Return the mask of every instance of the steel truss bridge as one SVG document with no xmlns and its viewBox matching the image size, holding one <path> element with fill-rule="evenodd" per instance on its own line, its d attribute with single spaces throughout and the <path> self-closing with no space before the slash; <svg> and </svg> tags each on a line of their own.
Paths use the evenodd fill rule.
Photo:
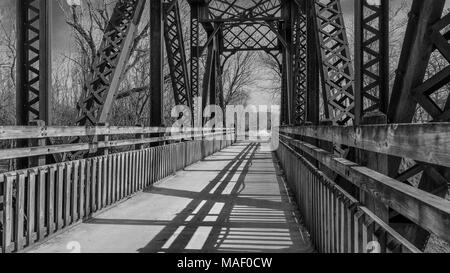
<svg viewBox="0 0 450 273">
<path fill-rule="evenodd" d="M 16 147 L 0 150 L 0 160 L 17 160 L 16 168 L 0 175 L 1 230 L 0 252 L 41 251 L 62 251 L 65 242 L 78 238 L 86 251 L 140 251 L 144 252 L 197 251 L 218 251 L 367 252 L 367 246 L 376 242 L 380 252 L 422 252 L 432 236 L 437 240 L 450 242 L 450 204 L 446 199 L 450 178 L 450 105 L 448 87 L 450 80 L 450 15 L 445 12 L 445 0 L 413 0 L 398 67 L 391 87 L 389 68 L 389 1 L 354 0 L 354 47 L 349 41 L 340 0 L 188 0 L 190 8 L 190 40 L 184 37 L 178 0 L 150 0 L 150 122 L 143 127 L 108 127 L 112 104 L 123 96 L 117 93 L 139 23 L 142 19 L 146 0 L 117 0 L 95 59 L 95 67 L 80 99 L 74 127 L 51 127 L 51 0 L 17 0 L 17 126 L 0 128 L 0 140 L 14 140 Z M 175 104 L 194 109 L 196 98 L 202 97 L 201 107 L 224 104 L 222 80 L 223 65 L 236 51 L 266 51 L 276 60 L 282 73 L 280 142 L 273 155 L 264 143 L 237 142 L 234 129 L 217 129 L 211 132 L 192 130 L 176 134 L 165 133 L 163 119 L 164 63 L 168 62 Z M 446 67 L 434 74 L 426 73 L 433 53 L 446 60 Z M 419 107 L 431 117 L 430 123 L 413 124 L 414 114 Z M 301 220 L 308 235 L 306 240 L 296 231 L 293 213 Z M 435 101 L 438 92 L 447 96 L 444 104 Z M 200 66 L 203 57 L 207 65 L 202 76 Z M 405 166 L 403 158 L 414 163 Z"/>
</svg>

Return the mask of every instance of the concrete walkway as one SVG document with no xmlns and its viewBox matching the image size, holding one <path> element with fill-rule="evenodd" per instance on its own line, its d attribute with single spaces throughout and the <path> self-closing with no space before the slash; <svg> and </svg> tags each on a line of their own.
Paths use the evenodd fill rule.
<svg viewBox="0 0 450 273">
<path fill-rule="evenodd" d="M 111 209 L 102 213 L 90 221 L 82 224 L 34 248 L 29 252 L 63 252 L 80 251 L 84 253 L 136 252 L 147 253 L 162 252 L 192 253 L 229 252 L 309 252 L 313 251 L 308 239 L 303 230 L 296 220 L 297 211 L 290 202 L 284 184 L 278 175 L 273 156 L 265 144 L 241 143 L 222 151 L 162 182 L 145 192 L 139 194 Z"/>
</svg>

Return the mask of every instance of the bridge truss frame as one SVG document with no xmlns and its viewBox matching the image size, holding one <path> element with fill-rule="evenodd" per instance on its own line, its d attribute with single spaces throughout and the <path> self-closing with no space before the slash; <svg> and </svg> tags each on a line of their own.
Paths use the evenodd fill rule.
<svg viewBox="0 0 450 273">
<path fill-rule="evenodd" d="M 150 77 L 150 126 L 163 127 L 164 52 L 166 51 L 175 103 L 185 105 L 194 111 L 195 98 L 202 97 L 202 108 L 209 104 L 223 105 L 224 97 L 221 81 L 223 65 L 235 52 L 262 50 L 276 58 L 282 73 L 281 108 L 281 121 L 283 125 L 294 126 L 328 124 L 343 126 L 392 123 L 413 123 L 415 109 L 420 105 L 437 122 L 448 122 L 450 118 L 450 95 L 445 106 L 436 105 L 433 95 L 450 82 L 450 65 L 433 75 L 426 75 L 432 52 L 438 52 L 450 63 L 450 15 L 444 15 L 445 0 L 414 0 L 393 90 L 389 89 L 389 0 L 379 0 L 380 5 L 371 5 L 368 0 L 355 1 L 355 51 L 353 63 L 340 0 L 259 0 L 245 1 L 251 5 L 240 5 L 241 1 L 211 0 L 188 0 L 191 9 L 189 53 L 186 51 L 178 0 L 151 0 L 150 5 L 150 54 L 151 58 Z M 50 28 L 51 0 L 18 0 L 17 33 L 17 125 L 28 125 L 34 120 L 44 121 L 47 125 L 51 125 L 51 73 Z M 132 46 L 132 40 L 144 10 L 145 0 L 118 0 L 95 61 L 95 69 L 78 105 L 79 115 L 74 123 L 81 126 L 96 126 L 106 123 L 114 101 L 118 98 L 117 89 Z M 380 162 L 378 170 L 406 183 L 410 177 L 423 172 L 419 188 L 440 196 L 447 194 L 450 171 L 446 168 L 418 162 L 408 170 L 400 170 L 401 159 L 377 157 Z M 429 237 L 429 233 L 374 201 L 367 201 L 384 221 L 390 222 L 418 247 L 423 248 Z M 360 154 L 358 150 L 342 147 L 348 157 L 354 156 L 362 165 L 372 154 Z M 200 75 L 202 58 L 206 58 L 204 75 Z M 23 141 L 22 146 L 30 145 Z"/>
</svg>

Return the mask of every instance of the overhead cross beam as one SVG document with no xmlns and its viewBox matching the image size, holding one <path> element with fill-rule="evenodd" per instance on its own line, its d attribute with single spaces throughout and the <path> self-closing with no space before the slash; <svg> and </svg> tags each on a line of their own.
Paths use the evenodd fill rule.
<svg viewBox="0 0 450 273">
<path fill-rule="evenodd" d="M 218 22 L 238 22 L 262 20 L 268 21 L 279 20 L 280 18 L 281 9 L 280 0 L 238 0 L 234 1 L 220 0 L 211 0 L 209 4 L 209 11 L 210 18 L 205 21 Z"/>
<path fill-rule="evenodd" d="M 230 23 L 224 24 L 222 28 L 223 36 L 223 44 L 224 52 L 230 52 L 234 53 L 240 51 L 257 51 L 261 50 L 266 51 L 270 51 L 279 50 L 278 37 L 269 25 L 264 22 L 247 22 L 243 23 Z"/>
</svg>

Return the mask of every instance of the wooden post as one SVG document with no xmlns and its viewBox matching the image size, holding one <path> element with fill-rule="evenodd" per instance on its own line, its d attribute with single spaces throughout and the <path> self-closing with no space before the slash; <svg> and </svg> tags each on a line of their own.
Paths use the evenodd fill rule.
<svg viewBox="0 0 450 273">
<path fill-rule="evenodd" d="M 98 136 L 98 142 L 108 142 L 110 140 L 110 136 L 108 135 L 100 135 L 102 136 Z M 110 148 L 103 148 L 102 150 L 101 148 L 98 154 L 98 155 L 103 156 L 108 156 L 110 152 L 109 149 Z M 109 124 L 107 123 L 99 123 L 98 126 L 101 127 L 109 127 Z"/>
<path fill-rule="evenodd" d="M 334 144 L 329 142 L 324 142 L 326 141 L 319 140 L 318 143 L 318 147 L 330 153 L 334 153 Z M 336 175 L 330 170 L 325 166 L 322 165 L 324 164 L 319 164 L 319 169 L 324 172 L 324 174 L 328 177 L 332 179 L 335 178 Z M 320 122 L 320 126 L 332 126 L 333 124 L 334 123 L 330 120 L 325 120 Z"/>
<path fill-rule="evenodd" d="M 29 159 L 28 167 L 44 166 L 47 162 L 46 155 L 42 155 L 40 156 L 33 157 Z M 38 139 L 34 139 L 29 141 L 29 143 L 31 147 L 42 146 L 46 146 L 46 138 L 40 138 Z M 35 120 L 37 121 L 33 121 L 29 122 L 30 126 L 45 127 L 45 122 L 40 120 Z"/>
<path fill-rule="evenodd" d="M 143 144 L 137 144 L 139 145 L 135 145 L 134 150 L 141 150 L 145 147 L 144 146 Z M 145 138 L 144 134 L 140 133 L 138 133 L 135 138 L 137 139 L 141 139 L 141 140 Z M 143 129 L 145 127 L 141 124 L 135 126 L 138 127 L 139 127 Z"/>
<path fill-rule="evenodd" d="M 388 175 L 388 156 L 381 154 L 359 150 L 358 155 L 358 163 L 363 166 L 366 166 L 371 169 L 383 174 Z M 360 202 L 364 205 L 386 223 L 389 224 L 389 208 L 384 204 L 373 196 L 361 190 L 360 193 Z M 366 114 L 362 119 L 362 125 L 377 124 L 387 124 L 387 116 L 380 112 L 373 112 L 375 113 Z"/>
</svg>

